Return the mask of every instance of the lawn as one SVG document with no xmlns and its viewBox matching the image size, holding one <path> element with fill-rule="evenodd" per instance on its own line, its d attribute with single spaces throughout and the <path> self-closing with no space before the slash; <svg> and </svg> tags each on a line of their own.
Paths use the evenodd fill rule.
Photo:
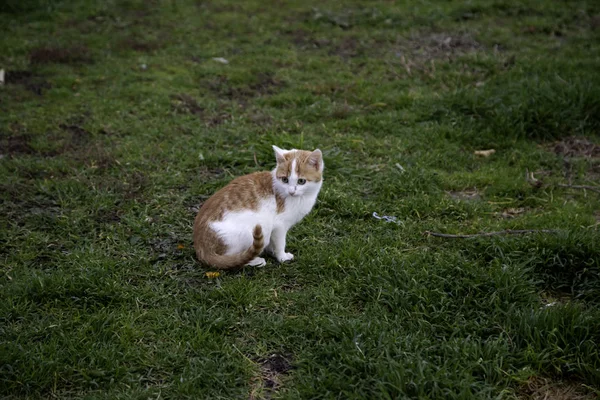
<svg viewBox="0 0 600 400">
<path fill-rule="evenodd" d="M 600 392 L 600 3 L 596 1 L 499 0 L 443 1 L 291 1 L 111 0 L 107 1 L 9 0 L 0 5 L 0 67 L 5 75 L 0 90 L 0 398 L 172 399 L 427 398 L 435 399 L 536 398 L 594 399 Z M 215 274 L 195 260 L 192 244 L 192 222 L 201 202 L 236 176 L 274 168 L 273 144 L 283 148 L 322 149 L 325 163 L 324 184 L 313 212 L 288 234 L 288 250 L 296 255 L 293 262 Z M 436 234 L 463 235 L 500 232 L 491 236 L 441 237 Z"/>
</svg>

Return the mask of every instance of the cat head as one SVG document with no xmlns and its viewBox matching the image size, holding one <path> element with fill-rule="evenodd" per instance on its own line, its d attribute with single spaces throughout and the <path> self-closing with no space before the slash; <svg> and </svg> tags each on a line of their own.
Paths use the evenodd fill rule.
<svg viewBox="0 0 600 400">
<path fill-rule="evenodd" d="M 274 170 L 275 183 L 274 184 L 277 191 L 284 196 L 300 197 L 306 194 L 311 194 L 319 191 L 322 184 L 322 175 L 324 167 L 322 152 L 318 149 L 312 151 L 296 150 L 298 149 L 287 150 L 281 149 L 277 146 L 273 146 L 277 162 L 277 166 Z"/>
</svg>

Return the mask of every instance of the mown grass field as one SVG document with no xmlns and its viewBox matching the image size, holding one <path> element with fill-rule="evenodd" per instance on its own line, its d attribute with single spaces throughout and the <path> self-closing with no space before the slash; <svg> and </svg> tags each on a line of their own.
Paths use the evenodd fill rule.
<svg viewBox="0 0 600 400">
<path fill-rule="evenodd" d="M 351 398 L 597 398 L 600 382 L 600 3 L 593 1 L 289 1 L 50 1 L 23 3 L 10 0 L 1 7 L 0 67 L 6 74 L 0 92 L 0 398 L 170 399 Z M 288 235 L 288 249 L 296 256 L 294 262 L 206 277 L 208 270 L 195 261 L 191 240 L 193 218 L 200 203 L 234 177 L 275 166 L 271 146 L 323 149 L 326 179 L 315 210 Z M 550 230 L 554 232 L 455 239 L 435 237 L 424 233 L 469 234 L 508 229 Z M 396 223 L 373 218 L 373 212 L 398 218 Z M 492 149 L 496 153 L 480 157 L 473 152 Z"/>
</svg>

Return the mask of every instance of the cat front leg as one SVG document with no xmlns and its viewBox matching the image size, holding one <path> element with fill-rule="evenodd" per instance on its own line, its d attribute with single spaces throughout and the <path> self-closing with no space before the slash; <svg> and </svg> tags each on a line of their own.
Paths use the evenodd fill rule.
<svg viewBox="0 0 600 400">
<path fill-rule="evenodd" d="M 280 228 L 279 229 L 275 228 L 272 232 L 270 240 L 269 249 L 273 255 L 280 263 L 292 260 L 294 257 L 292 253 L 286 253 L 285 251 L 287 230 Z"/>
</svg>

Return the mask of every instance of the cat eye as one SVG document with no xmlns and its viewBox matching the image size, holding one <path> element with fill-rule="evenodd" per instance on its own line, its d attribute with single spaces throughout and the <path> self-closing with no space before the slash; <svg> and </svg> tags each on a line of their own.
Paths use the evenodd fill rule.
<svg viewBox="0 0 600 400">
<path fill-rule="evenodd" d="M 297 183 L 300 185 L 304 185 L 306 183 L 306 179 L 301 178 L 297 180 Z"/>
<path fill-rule="evenodd" d="M 282 177 L 281 180 L 282 182 L 287 184 L 289 181 L 287 177 Z"/>
</svg>

